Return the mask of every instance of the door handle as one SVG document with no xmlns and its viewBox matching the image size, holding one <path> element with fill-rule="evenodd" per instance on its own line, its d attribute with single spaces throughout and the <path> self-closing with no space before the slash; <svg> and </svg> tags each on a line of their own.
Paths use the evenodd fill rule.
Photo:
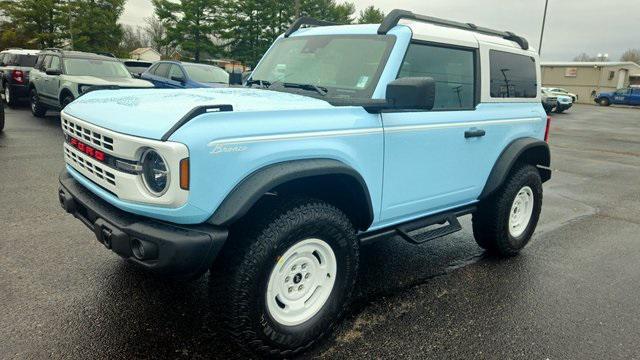
<svg viewBox="0 0 640 360">
<path fill-rule="evenodd" d="M 472 129 L 465 131 L 464 135 L 465 137 L 466 138 L 477 137 L 481 137 L 485 135 L 486 133 L 486 131 L 482 129 Z"/>
</svg>

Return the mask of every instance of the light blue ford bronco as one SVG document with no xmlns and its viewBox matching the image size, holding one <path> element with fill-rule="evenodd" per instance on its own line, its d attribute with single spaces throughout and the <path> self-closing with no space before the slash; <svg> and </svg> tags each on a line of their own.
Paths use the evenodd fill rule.
<svg viewBox="0 0 640 360">
<path fill-rule="evenodd" d="M 197 276 L 212 268 L 211 279 L 221 286 L 214 296 L 223 303 L 224 320 L 231 336 L 243 346 L 261 355 L 292 356 L 311 347 L 330 331 L 347 308 L 358 270 L 360 247 L 368 243 L 398 237 L 417 245 L 462 229 L 457 217 L 472 213 L 474 236 L 479 246 L 497 255 L 514 256 L 529 242 L 538 221 L 542 202 L 542 184 L 551 177 L 547 138 L 549 121 L 541 104 L 539 58 L 524 39 L 515 34 L 394 10 L 378 25 L 336 26 L 308 18 L 300 19 L 270 47 L 242 88 L 173 90 L 153 89 L 92 91 L 68 105 L 61 114 L 66 165 L 60 176 L 59 199 L 64 209 L 83 222 L 109 250 L 145 268 L 168 275 Z"/>
</svg>

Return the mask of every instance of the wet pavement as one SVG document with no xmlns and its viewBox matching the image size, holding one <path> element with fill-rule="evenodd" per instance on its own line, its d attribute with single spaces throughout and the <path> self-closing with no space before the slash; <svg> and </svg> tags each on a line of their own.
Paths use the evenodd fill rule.
<svg viewBox="0 0 640 360">
<path fill-rule="evenodd" d="M 464 231 L 417 247 L 397 239 L 362 248 L 363 259 L 354 303 L 348 316 L 331 338 L 304 358 L 522 358 L 533 359 L 640 358 L 640 220 L 640 109 L 577 105 L 565 114 L 554 115 L 551 136 L 553 178 L 546 186 L 541 223 L 530 245 L 517 257 L 505 260 L 487 257 L 471 237 L 469 216 L 462 219 Z M 221 333 L 209 300 L 217 294 L 209 288 L 208 276 L 189 283 L 169 281 L 135 270 L 95 241 L 92 233 L 60 208 L 57 201 L 57 176 L 62 167 L 61 134 L 58 118 L 34 119 L 26 108 L 7 110 L 7 125 L 0 137 L 0 359 L 49 358 L 75 358 L 114 359 L 147 358 L 231 359 L 244 357 Z"/>
</svg>

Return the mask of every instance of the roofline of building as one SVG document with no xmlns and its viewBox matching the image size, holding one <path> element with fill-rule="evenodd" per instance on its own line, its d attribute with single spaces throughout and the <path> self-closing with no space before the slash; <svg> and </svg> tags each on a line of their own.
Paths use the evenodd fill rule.
<svg viewBox="0 0 640 360">
<path fill-rule="evenodd" d="M 621 61 L 613 62 L 571 62 L 563 61 L 565 62 L 559 61 L 544 61 L 539 64 L 542 66 L 558 66 L 587 67 L 600 66 L 598 67 L 615 66 L 629 66 L 636 67 L 640 69 L 640 65 L 633 62 L 625 62 Z"/>
</svg>

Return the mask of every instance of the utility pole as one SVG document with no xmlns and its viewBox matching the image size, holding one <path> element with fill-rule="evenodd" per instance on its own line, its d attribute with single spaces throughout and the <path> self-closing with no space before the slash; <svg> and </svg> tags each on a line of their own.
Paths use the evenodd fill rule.
<svg viewBox="0 0 640 360">
<path fill-rule="evenodd" d="M 548 1 L 550 0 L 545 0 L 544 14 L 543 15 L 542 26 L 540 38 L 539 47 L 539 55 L 541 55 L 542 45 L 543 38 L 545 25 L 547 12 L 548 5 Z"/>
</svg>

